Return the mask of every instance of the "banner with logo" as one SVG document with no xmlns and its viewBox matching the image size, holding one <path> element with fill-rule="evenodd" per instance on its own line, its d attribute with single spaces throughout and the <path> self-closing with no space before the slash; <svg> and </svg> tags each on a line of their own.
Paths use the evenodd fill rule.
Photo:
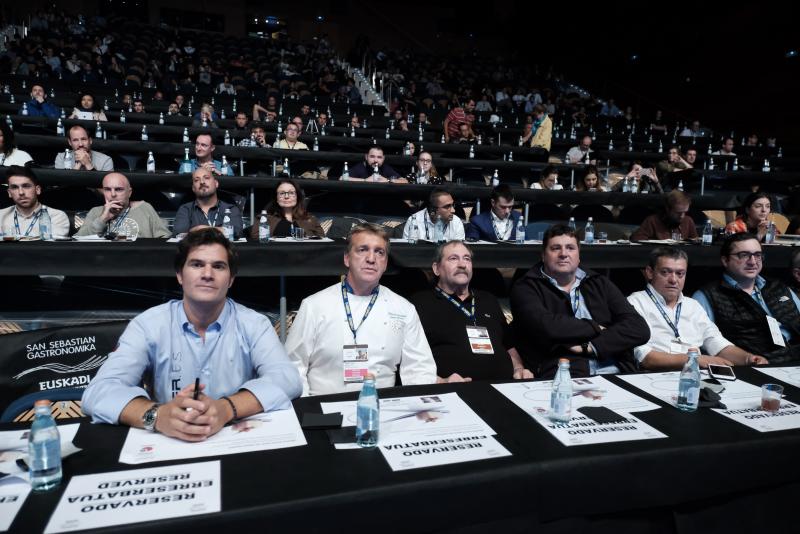
<svg viewBox="0 0 800 534">
<path fill-rule="evenodd" d="M 116 321 L 105 323 L 38 330 L 0 336 L 0 414 L 14 401 L 25 395 L 36 392 L 68 388 L 85 388 L 117 345 L 118 340 L 129 321 Z"/>
</svg>

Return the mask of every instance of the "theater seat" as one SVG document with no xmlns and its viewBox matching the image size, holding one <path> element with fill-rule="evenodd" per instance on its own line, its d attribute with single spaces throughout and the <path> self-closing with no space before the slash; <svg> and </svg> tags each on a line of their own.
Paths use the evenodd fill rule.
<svg viewBox="0 0 800 534">
<path fill-rule="evenodd" d="M 53 418 L 58 419 L 68 419 L 84 417 L 81 407 L 81 398 L 85 389 L 79 388 L 64 388 L 51 390 L 39 391 L 28 394 L 12 402 L 4 411 L 0 417 L 0 423 L 19 422 L 29 422 L 33 420 L 34 414 L 33 404 L 37 401 L 43 399 L 51 400 L 53 407 Z"/>
</svg>

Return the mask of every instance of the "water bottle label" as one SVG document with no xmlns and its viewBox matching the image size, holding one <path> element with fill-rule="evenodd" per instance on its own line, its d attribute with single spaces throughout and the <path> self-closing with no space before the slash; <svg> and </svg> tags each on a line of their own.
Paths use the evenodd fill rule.
<svg viewBox="0 0 800 534">
<path fill-rule="evenodd" d="M 585 242 L 590 244 L 594 242 L 594 233 L 590 231 L 586 231 L 588 232 L 585 232 Z"/>
<path fill-rule="evenodd" d="M 703 237 L 703 244 L 710 245 L 712 244 L 713 236 L 709 234 L 704 234 Z"/>
<path fill-rule="evenodd" d="M 264 227 L 259 227 L 258 235 L 260 240 L 264 240 L 268 239 L 268 228 Z"/>
</svg>

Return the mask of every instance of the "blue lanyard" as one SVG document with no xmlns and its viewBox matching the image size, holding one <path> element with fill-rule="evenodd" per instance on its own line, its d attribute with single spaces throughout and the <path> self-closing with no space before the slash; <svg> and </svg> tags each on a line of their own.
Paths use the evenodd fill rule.
<svg viewBox="0 0 800 534">
<path fill-rule="evenodd" d="M 42 212 L 43 208 L 40 208 L 32 219 L 24 235 L 21 234 L 21 230 L 19 224 L 18 217 L 18 213 L 15 207 L 14 214 L 14 223 L 17 236 L 28 237 L 34 225 L 40 217 Z"/>
<path fill-rule="evenodd" d="M 476 305 L 476 300 L 474 294 L 470 294 L 471 300 L 471 307 L 470 312 L 465 308 L 462 303 L 458 301 L 438 287 L 434 289 L 469 318 L 473 325 L 477 326 L 476 321 L 475 311 Z"/>
<path fill-rule="evenodd" d="M 646 288 L 646 292 L 656 306 L 658 310 L 668 325 L 672 330 L 677 340 L 681 339 L 680 338 L 678 327 L 681 311 L 682 303 L 678 303 L 676 308 L 675 323 L 673 323 L 663 308 L 652 293 L 649 288 Z"/>
<path fill-rule="evenodd" d="M 216 210 L 213 221 L 213 223 L 209 216 L 205 216 L 207 222 L 209 226 L 214 227 L 217 221 L 220 209 L 220 207 L 219 202 L 218 204 L 209 210 L 209 214 L 212 209 Z"/>
<path fill-rule="evenodd" d="M 580 306 L 580 291 L 579 287 L 575 289 L 575 291 L 574 296 L 572 300 L 572 305 L 573 313 L 576 317 Z"/>
<path fill-rule="evenodd" d="M 367 318 L 371 311 L 377 299 L 379 290 L 379 286 L 377 286 L 373 289 L 371 298 L 364 315 L 358 327 L 355 327 L 349 303 L 346 281 L 343 280 L 341 285 L 342 297 L 348 324 L 353 336 L 354 343 L 357 343 L 356 334 Z"/>
<path fill-rule="evenodd" d="M 116 233 L 125 220 L 130 209 L 129 205 L 117 218 L 114 224 L 109 224 L 109 233 Z"/>
</svg>

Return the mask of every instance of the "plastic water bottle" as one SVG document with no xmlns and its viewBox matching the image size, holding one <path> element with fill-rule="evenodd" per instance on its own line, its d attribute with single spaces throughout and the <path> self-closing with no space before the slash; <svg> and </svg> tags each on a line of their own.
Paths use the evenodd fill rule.
<svg viewBox="0 0 800 534">
<path fill-rule="evenodd" d="M 234 231 L 231 219 L 231 209 L 226 207 L 224 215 L 222 226 L 223 233 L 227 239 L 233 241 L 234 237 Z"/>
<path fill-rule="evenodd" d="M 165 121 L 163 112 L 162 111 L 159 115 L 159 125 L 164 125 Z"/>
<path fill-rule="evenodd" d="M 66 148 L 65 152 L 64 163 L 64 168 L 70 170 L 74 169 L 75 162 L 73 154 L 71 150 Z"/>
<path fill-rule="evenodd" d="M 732 166 L 732 170 L 734 171 L 738 171 L 739 166 L 738 165 L 738 158 L 735 158 Z"/>
<path fill-rule="evenodd" d="M 349 179 L 349 173 L 348 162 L 345 161 L 344 164 L 343 173 L 342 171 L 341 179 Z"/>
<path fill-rule="evenodd" d="M 444 134 L 443 134 L 440 141 L 442 144 L 446 143 L 446 140 Z"/>
<path fill-rule="evenodd" d="M 444 232 L 444 224 L 441 217 L 437 217 L 434 229 L 434 235 L 436 243 L 441 243 L 445 241 Z"/>
<path fill-rule="evenodd" d="M 269 242 L 270 238 L 270 228 L 268 222 L 266 210 L 262 210 L 260 216 L 258 230 L 259 243 L 265 244 Z"/>
<path fill-rule="evenodd" d="M 474 145 L 470 144 L 469 151 L 469 159 L 473 159 L 475 158 Z"/>
<path fill-rule="evenodd" d="M 571 380 L 569 359 L 561 358 L 559 361 L 558 371 L 552 385 L 549 418 L 555 421 L 568 422 L 571 418 L 571 404 L 573 392 L 573 385 Z"/>
<path fill-rule="evenodd" d="M 762 172 L 770 172 L 770 164 L 769 159 L 765 158 L 764 160 L 764 164 L 762 168 Z"/>
<path fill-rule="evenodd" d="M 228 146 L 229 145 L 231 144 L 231 139 L 230 134 L 228 130 L 225 131 L 224 140 L 224 145 Z"/>
<path fill-rule="evenodd" d="M 498 172 L 498 169 L 495 169 L 492 177 L 491 184 L 493 187 L 497 187 L 500 184 Z"/>
<path fill-rule="evenodd" d="M 184 158 L 181 163 L 179 171 L 180 174 L 192 174 L 192 166 L 191 161 L 189 155 L 189 148 L 184 148 Z"/>
<path fill-rule="evenodd" d="M 154 156 L 152 152 L 153 151 L 149 151 L 146 166 L 147 173 L 155 173 L 156 171 L 156 166 Z"/>
<path fill-rule="evenodd" d="M 29 113 L 26 102 L 25 104 L 24 102 L 23 105 L 21 113 L 23 116 L 27 116 Z"/>
<path fill-rule="evenodd" d="M 374 165 L 373 168 L 372 181 L 378 181 L 380 176 L 379 171 L 379 169 L 378 165 Z"/>
<path fill-rule="evenodd" d="M 103 133 L 102 128 L 99 121 L 96 123 L 95 138 L 100 139 L 104 138 L 103 137 Z"/>
<path fill-rule="evenodd" d="M 314 138 L 313 151 L 319 151 L 319 145 L 318 138 L 316 135 Z"/>
<path fill-rule="evenodd" d="M 594 233 L 593 218 L 589 217 L 585 226 L 584 231 L 584 240 L 586 244 L 594 244 Z"/>
<path fill-rule="evenodd" d="M 230 168 L 229 164 L 225 155 L 222 156 L 221 171 L 222 176 L 226 176 L 230 174 Z"/>
<path fill-rule="evenodd" d="M 277 133 L 279 137 L 281 135 L 283 130 L 282 127 L 281 121 L 278 121 L 277 126 Z"/>
<path fill-rule="evenodd" d="M 61 455 L 61 449 L 59 432 L 51 413 L 51 404 L 49 400 L 39 400 L 34 404 L 35 416 L 28 438 L 29 462 L 31 486 L 34 491 L 46 491 L 56 487 L 61 483 L 62 478 Z"/>
<path fill-rule="evenodd" d="M 126 124 L 126 118 L 124 109 L 121 109 L 120 112 L 120 123 L 124 124 L 125 122 Z"/>
<path fill-rule="evenodd" d="M 390 129 L 388 128 L 386 128 L 385 135 L 385 139 L 390 139 Z"/>
<path fill-rule="evenodd" d="M 183 143 L 188 143 L 190 142 L 189 131 L 188 133 L 188 128 L 184 128 L 182 140 Z"/>
<path fill-rule="evenodd" d="M 59 118 L 57 123 L 56 132 L 57 136 L 64 136 L 65 132 L 63 124 L 61 119 Z"/>
<path fill-rule="evenodd" d="M 574 217 L 570 217 L 568 224 L 568 226 L 571 230 L 576 231 L 576 224 L 575 219 Z"/>
<path fill-rule="evenodd" d="M 688 351 L 688 360 L 684 366 L 680 374 L 679 387 L 676 406 L 681 410 L 691 412 L 696 411 L 699 402 L 700 384 L 700 373 L 698 360 L 699 354 L 697 349 L 693 348 Z"/>
<path fill-rule="evenodd" d="M 201 127 L 206 128 L 208 127 L 208 122 L 205 116 L 203 116 Z"/>
<path fill-rule="evenodd" d="M 43 240 L 48 241 L 52 240 L 52 225 L 50 216 L 46 208 L 42 207 L 41 212 L 39 218 L 39 224 L 40 238 Z"/>
<path fill-rule="evenodd" d="M 375 378 L 373 374 L 366 374 L 357 403 L 357 412 L 356 441 L 359 446 L 366 448 L 372 448 L 377 445 L 379 436 L 379 402 L 375 384 Z"/>
<path fill-rule="evenodd" d="M 291 172 L 288 158 L 285 158 L 284 161 L 283 170 L 283 174 L 291 177 Z"/>
<path fill-rule="evenodd" d="M 684 191 L 684 185 L 682 179 L 680 179 L 677 187 L 678 191 Z"/>
<path fill-rule="evenodd" d="M 713 230 L 712 223 L 710 219 L 708 219 L 705 224 L 703 229 L 702 240 L 702 244 L 706 246 L 710 246 L 713 241 Z"/>
<path fill-rule="evenodd" d="M 775 241 L 777 230 L 775 224 L 770 220 L 765 237 L 765 244 L 773 244 Z"/>
<path fill-rule="evenodd" d="M 522 217 L 520 217 L 517 223 L 516 230 L 515 241 L 517 245 L 524 245 L 526 237 L 525 226 L 524 228 Z"/>
</svg>

